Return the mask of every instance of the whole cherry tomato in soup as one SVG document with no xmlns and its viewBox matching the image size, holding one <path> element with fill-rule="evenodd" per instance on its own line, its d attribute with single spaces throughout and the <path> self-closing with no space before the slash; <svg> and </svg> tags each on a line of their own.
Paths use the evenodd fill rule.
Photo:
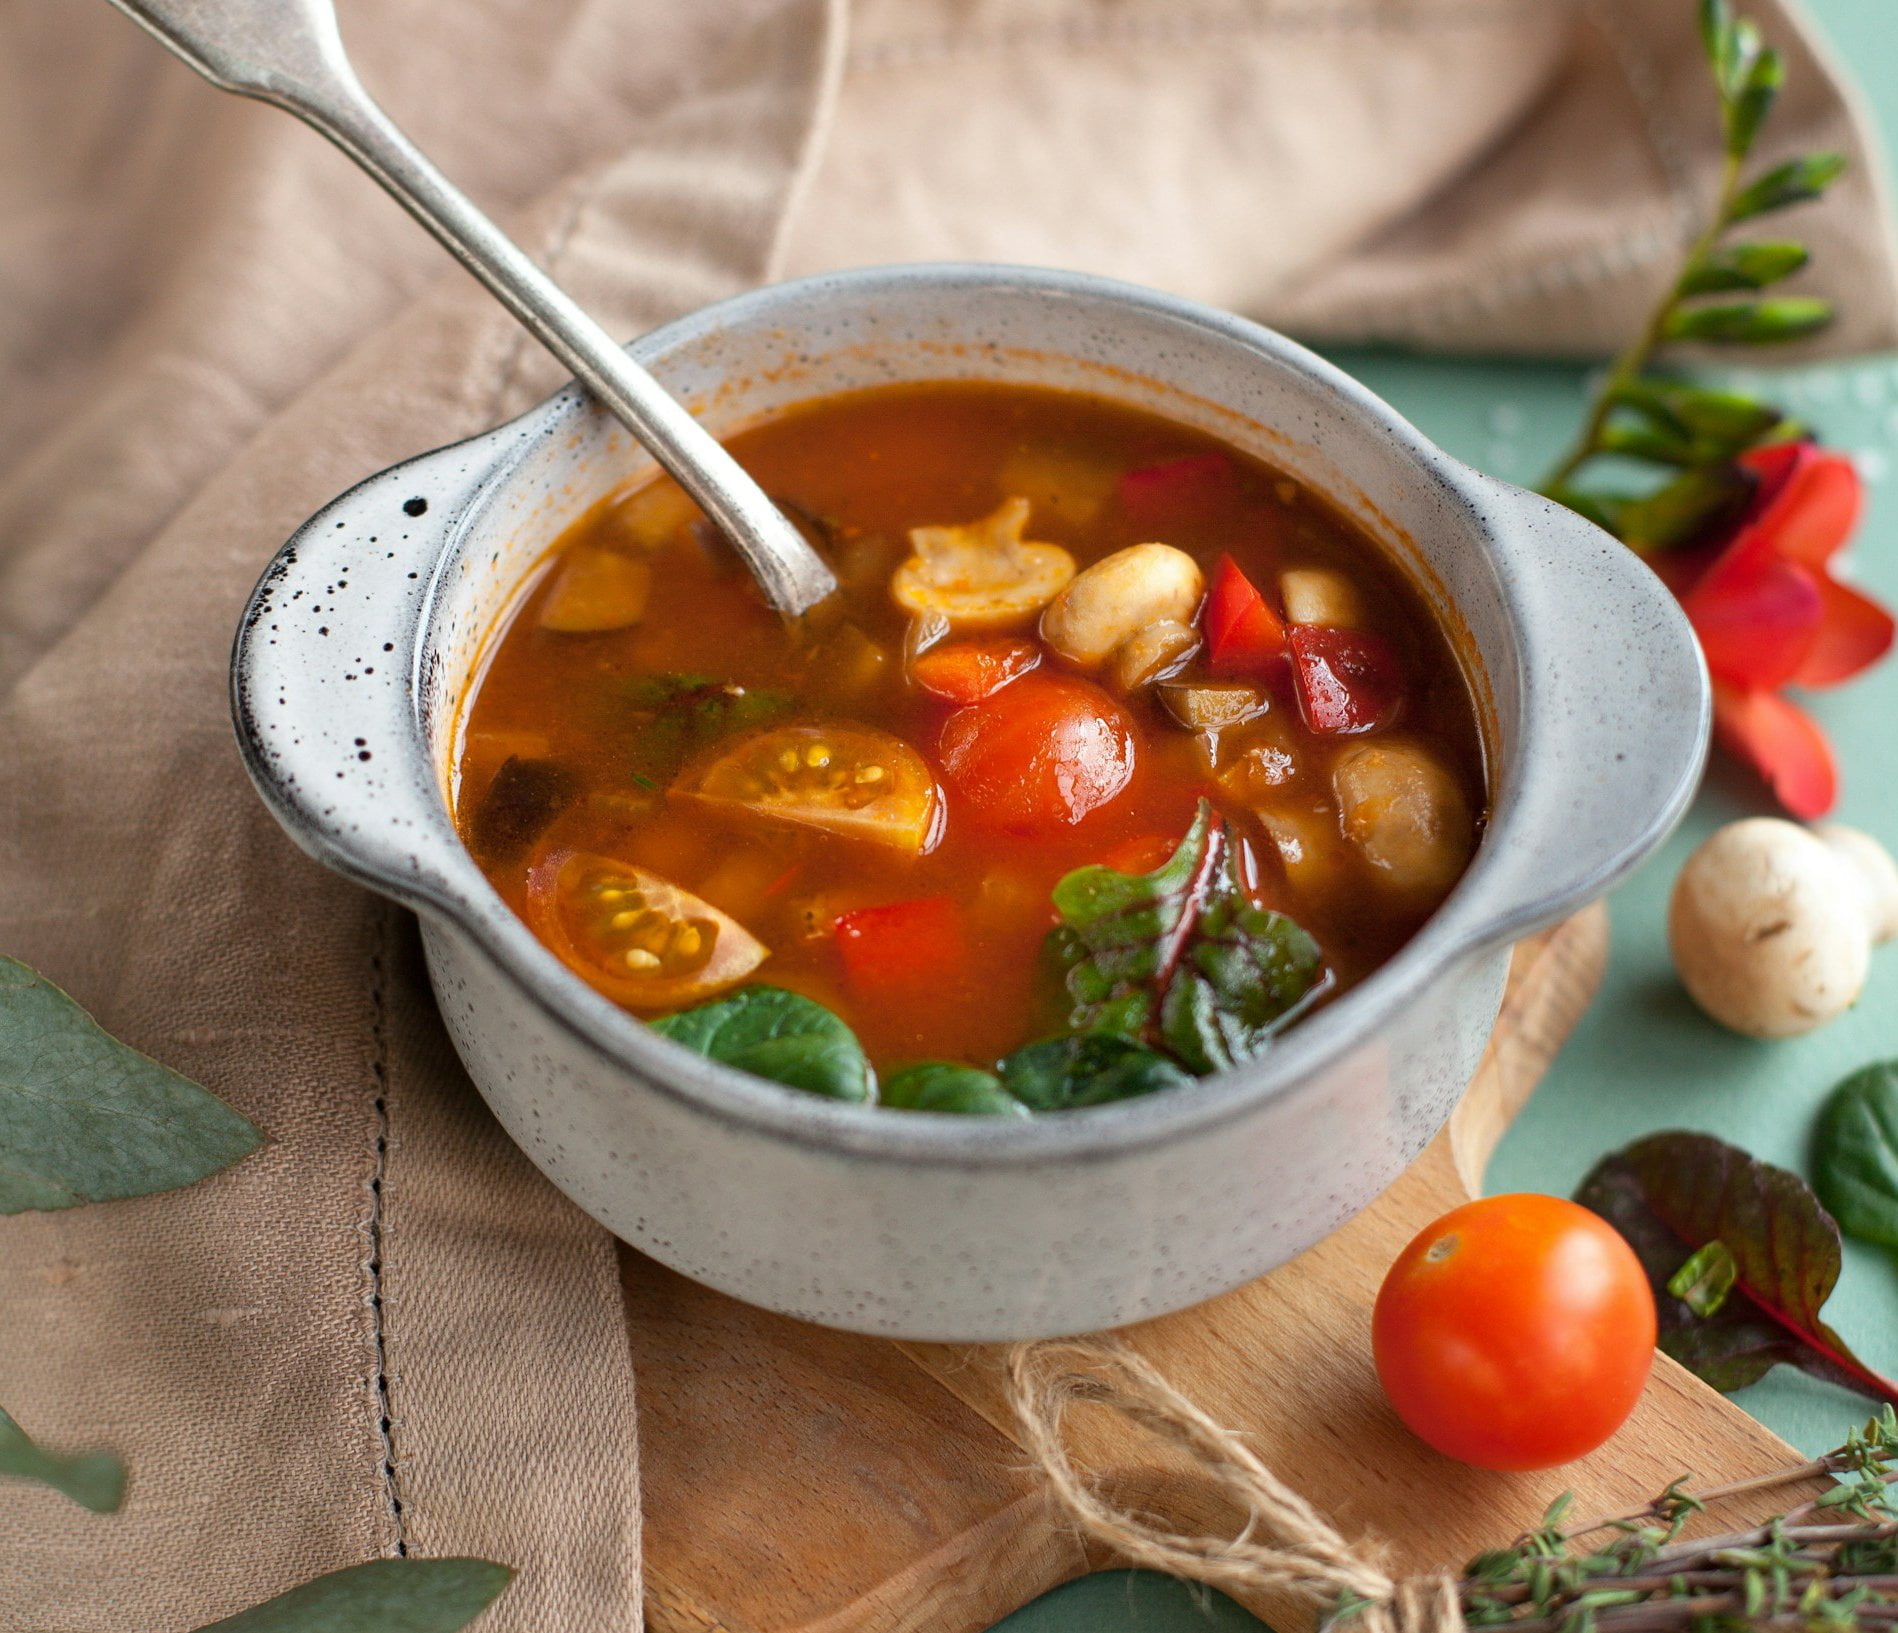
<svg viewBox="0 0 1898 1633">
<path fill-rule="evenodd" d="M 1417 1236 L 1395 1260 L 1380 1290 L 1373 1316 L 1373 1348 L 1379 1379 L 1396 1412 L 1420 1438 L 1450 1457 L 1487 1469 L 1530 1471 L 1572 1461 L 1604 1443 L 1630 1414 L 1648 1378 L 1657 1328 L 1655 1304 L 1643 1266 L 1625 1240 L 1599 1216 L 1565 1199 L 1528 1193 L 1485 1198 L 1449 1212 Z"/>
<path fill-rule="evenodd" d="M 1013 831 L 1042 834 L 1076 823 L 1117 796 L 1131 780 L 1135 763 L 1134 730 L 1122 709 L 1102 689 L 1074 677 L 1037 671 L 978 703 L 956 710 L 944 723 L 939 741 L 939 762 L 949 789 L 988 823 Z"/>
</svg>

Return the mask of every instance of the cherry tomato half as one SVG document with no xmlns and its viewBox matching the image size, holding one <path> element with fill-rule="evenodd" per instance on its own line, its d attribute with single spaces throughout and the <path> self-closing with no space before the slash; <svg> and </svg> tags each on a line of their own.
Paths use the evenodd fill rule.
<svg viewBox="0 0 1898 1633">
<path fill-rule="evenodd" d="M 1466 1463 L 1498 1470 L 1534 1470 L 1572 1461 L 1604 1443 L 1631 1413 L 1648 1378 L 1657 1328 L 1654 1300 L 1643 1267 L 1625 1240 L 1597 1214 L 1562 1198 L 1526 1193 L 1486 1198 L 1455 1209 L 1421 1232 L 1395 1260 L 1380 1290 L 1373 1316 L 1373 1349 L 1378 1375 L 1391 1404 L 1409 1427 L 1436 1450 Z"/>
<path fill-rule="evenodd" d="M 1013 832 L 1045 833 L 1077 822 L 1121 793 L 1133 775 L 1135 752 L 1132 727 L 1122 709 L 1100 688 L 1073 677 L 1036 671 L 976 704 L 957 710 L 944 722 L 939 743 L 939 760 L 949 788 L 986 821 Z"/>
</svg>

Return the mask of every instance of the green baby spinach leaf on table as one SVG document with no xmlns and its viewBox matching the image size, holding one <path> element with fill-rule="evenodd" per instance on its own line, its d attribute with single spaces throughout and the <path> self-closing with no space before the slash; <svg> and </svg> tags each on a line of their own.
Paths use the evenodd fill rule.
<svg viewBox="0 0 1898 1633">
<path fill-rule="evenodd" d="M 667 673 L 635 680 L 624 695 L 634 717 L 629 764 L 636 781 L 661 786 L 671 781 L 689 761 L 720 739 L 774 723 L 791 710 L 794 700 L 787 692 L 745 686 L 703 674 Z"/>
<path fill-rule="evenodd" d="M 865 1102 L 875 1097 L 875 1077 L 864 1051 L 848 1025 L 824 1006 L 803 995 L 768 986 L 752 986 L 698 1007 L 655 1019 L 649 1023 L 655 1031 L 711 1059 L 806 1092 L 846 1101 Z"/>
<path fill-rule="evenodd" d="M 1193 1078 L 1170 1059 L 1130 1039 L 1110 1033 L 1089 1033 L 1046 1040 L 1019 1049 L 999 1064 L 1001 1083 L 1013 1097 L 1035 1111 L 1057 1111 L 1135 1097 L 1189 1083 Z"/>
<path fill-rule="evenodd" d="M 431 1559 L 405 1557 L 374 1560 L 326 1574 L 237 1614 L 198 1629 L 196 1633 L 455 1633 L 478 1617 L 506 1588 L 514 1573 L 506 1566 L 470 1558 Z"/>
<path fill-rule="evenodd" d="M 1151 874 L 1131 875 L 1101 866 L 1081 868 L 1058 881 L 1052 896 L 1061 922 L 1051 934 L 1051 951 L 1071 1002 L 1067 1023 L 1071 1033 L 1111 1033 L 1168 1052 L 1192 1072 L 1206 1074 L 1254 1057 L 1299 1012 L 1326 990 L 1331 980 L 1316 941 L 1290 918 L 1252 903 L 1239 877 L 1224 825 L 1204 801 L 1175 854 Z"/>
<path fill-rule="evenodd" d="M 1842 1268 L 1839 1228 L 1802 1179 L 1709 1135 L 1670 1131 L 1645 1138 L 1600 1161 L 1576 1191 L 1576 1200 L 1606 1219 L 1629 1241 L 1647 1272 L 1657 1300 L 1660 1348 L 1718 1390 L 1727 1393 L 1756 1381 L 1777 1364 L 1787 1364 L 1876 1399 L 1898 1403 L 1898 1386 L 1866 1367 L 1820 1316 Z M 1732 1275 L 1721 1297 L 1710 1293 L 1728 1272 L 1712 1245 L 1724 1247 Z"/>
<path fill-rule="evenodd" d="M 98 1450 L 72 1454 L 51 1453 L 38 1446 L 7 1413 L 0 1409 L 0 1474 L 32 1481 L 51 1487 L 96 1514 L 115 1511 L 122 1501 L 126 1471 L 117 1456 Z"/>
<path fill-rule="evenodd" d="M 261 1133 L 238 1113 L 185 1077 L 112 1038 L 66 994 L 21 963 L 0 957 L 0 1214 L 59 1209 L 183 1187 L 240 1159 L 261 1144 Z"/>
<path fill-rule="evenodd" d="M 1898 1060 L 1867 1066 L 1843 1080 L 1833 1091 L 1821 1111 L 1815 1140 L 1815 1189 L 1842 1229 L 1854 1237 L 1898 1249 Z"/>
<path fill-rule="evenodd" d="M 879 1097 L 881 1105 L 900 1109 L 1021 1118 L 1028 1117 L 1030 1108 L 1008 1091 L 994 1073 L 964 1064 L 944 1062 L 922 1062 L 899 1069 L 884 1080 Z"/>
</svg>

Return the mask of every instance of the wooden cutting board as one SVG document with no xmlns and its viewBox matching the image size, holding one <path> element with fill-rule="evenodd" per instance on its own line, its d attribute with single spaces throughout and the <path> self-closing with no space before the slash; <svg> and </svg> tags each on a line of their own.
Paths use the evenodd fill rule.
<svg viewBox="0 0 1898 1633">
<path fill-rule="evenodd" d="M 1045 1590 L 1113 1560 L 1091 1553 L 1053 1507 L 1015 1440 L 999 1384 L 1000 1348 L 903 1344 L 833 1332 L 740 1305 L 627 1250 L 623 1276 L 640 1400 L 648 1617 L 656 1633 L 976 1633 Z M 1607 951 L 1606 909 L 1597 907 L 1517 949 L 1503 1010 L 1483 1064 L 1451 1123 L 1371 1209 L 1290 1264 L 1210 1303 L 1129 1329 L 1122 1335 L 1352 1536 L 1381 1539 L 1394 1572 L 1454 1566 L 1534 1524 L 1552 1497 L 1574 1489 L 1577 1515 L 1628 1509 L 1690 1470 L 1704 1486 L 1770 1471 L 1798 1459 L 1782 1441 L 1663 1356 L 1634 1419 L 1603 1449 L 1582 1462 L 1538 1475 L 1503 1475 L 1466 1468 L 1431 1453 L 1396 1421 L 1376 1385 L 1369 1354 L 1369 1310 L 1386 1266 L 1417 1229 L 1477 1192 L 1491 1151 L 1594 996 Z M 1069 1415 L 1077 1462 L 1144 1509 L 1183 1525 L 1220 1523 L 1218 1501 L 1206 1482 L 1135 1428 L 1095 1407 Z M 1291 1633 L 1301 1624 L 1287 1606 L 1258 1601 L 1249 1607 Z M 1784 1489 L 1754 1501 L 1762 1516 L 1798 1498 Z"/>
</svg>

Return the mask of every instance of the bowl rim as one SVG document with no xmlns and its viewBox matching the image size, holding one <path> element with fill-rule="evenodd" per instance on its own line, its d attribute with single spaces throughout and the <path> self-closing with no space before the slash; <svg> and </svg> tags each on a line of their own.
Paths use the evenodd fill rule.
<svg viewBox="0 0 1898 1633">
<path fill-rule="evenodd" d="M 422 676 L 446 582 L 464 541 L 542 440 L 591 410 L 578 385 L 570 384 L 502 426 L 400 463 L 350 489 L 301 527 L 266 568 L 242 620 L 232 658 L 233 716 L 245 764 L 267 803 L 296 840 L 331 867 L 460 931 L 553 1024 L 616 1068 L 691 1111 L 790 1144 L 902 1163 L 975 1169 L 1097 1161 L 1191 1137 L 1323 1084 L 1327 1071 L 1376 1038 L 1399 1011 L 1455 969 L 1571 912 L 1618 882 L 1664 839 L 1687 809 L 1704 764 L 1710 703 L 1702 664 L 1699 749 L 1654 813 L 1602 864 L 1541 896 L 1480 905 L 1501 879 L 1499 857 L 1520 815 L 1509 792 L 1533 746 L 1525 730 L 1493 772 L 1492 815 L 1475 857 L 1438 910 L 1391 958 L 1354 987 L 1287 1031 L 1255 1060 L 1165 1092 L 1023 1121 L 909 1112 L 811 1095 L 712 1061 L 661 1036 L 573 974 L 503 902 L 454 831 L 421 712 Z M 407 876 L 367 861 L 298 800 L 259 739 L 250 695 L 259 688 L 260 647 L 249 639 L 260 604 L 303 540 L 323 538 L 337 513 L 395 478 L 440 460 L 482 463 L 469 501 L 429 535 L 411 659 L 403 678 L 417 753 L 440 811 L 427 837 L 410 832 L 404 843 L 431 852 L 436 876 Z M 1292 372 L 1371 425 L 1464 511 L 1478 536 L 1520 516 L 1526 503 L 1550 512 L 1558 507 L 1476 472 L 1441 449 L 1368 388 L 1303 346 L 1257 323 L 1180 297 L 1091 274 L 984 263 L 912 263 L 821 274 L 751 290 L 696 310 L 639 337 L 627 349 L 646 364 L 719 332 L 769 319 L 781 328 L 813 299 L 1008 292 L 1130 309 L 1195 330 Z M 1530 644 L 1506 596 L 1504 610 L 1519 649 Z M 1563 522 L 1593 532 L 1592 525 L 1559 510 Z"/>
</svg>

